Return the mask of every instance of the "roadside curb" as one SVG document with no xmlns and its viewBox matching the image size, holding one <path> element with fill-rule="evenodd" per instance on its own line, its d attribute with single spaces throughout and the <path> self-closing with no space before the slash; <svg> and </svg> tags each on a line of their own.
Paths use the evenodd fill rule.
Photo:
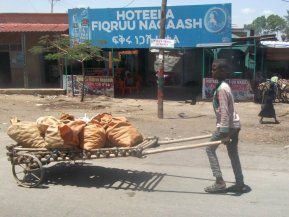
<svg viewBox="0 0 289 217">
<path fill-rule="evenodd" d="M 53 89 L 55 88 L 47 89 L 33 89 L 15 88 L 7 89 L 0 89 L 0 94 L 5 94 L 10 95 L 15 94 L 32 95 L 64 95 L 66 94 L 66 90 L 62 89 Z"/>
</svg>

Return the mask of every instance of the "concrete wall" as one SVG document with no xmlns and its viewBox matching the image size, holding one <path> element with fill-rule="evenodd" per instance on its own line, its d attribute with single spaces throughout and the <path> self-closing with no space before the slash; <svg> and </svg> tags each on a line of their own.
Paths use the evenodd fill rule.
<svg viewBox="0 0 289 217">
<path fill-rule="evenodd" d="M 40 35 L 47 35 L 47 33 L 25 33 L 25 42 L 26 50 L 25 55 L 26 59 L 26 63 L 24 66 L 22 51 L 22 47 L 23 39 L 20 33 L 0 33 L 0 43 L 1 47 L 0 52 L 3 52 L 4 47 L 8 47 L 8 50 L 4 51 L 9 53 L 10 62 L 5 63 L 10 65 L 10 70 L 11 76 L 10 85 L 5 84 L 5 86 L 13 87 L 18 88 L 24 88 L 24 72 L 26 72 L 28 76 L 28 80 L 27 82 L 28 88 L 38 88 L 45 87 L 49 86 L 45 78 L 44 58 L 42 54 L 38 55 L 33 54 L 29 51 L 33 46 L 37 45 Z M 4 85 L 0 83 L 0 89 Z"/>
</svg>

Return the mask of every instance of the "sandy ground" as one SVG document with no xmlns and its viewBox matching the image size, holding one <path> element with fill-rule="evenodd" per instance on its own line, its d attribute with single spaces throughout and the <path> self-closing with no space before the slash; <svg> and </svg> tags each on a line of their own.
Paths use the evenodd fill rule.
<svg viewBox="0 0 289 217">
<path fill-rule="evenodd" d="M 215 118 L 212 107 L 211 102 L 198 101 L 195 106 L 185 101 L 164 101 L 164 118 L 160 120 L 157 116 L 158 107 L 157 100 L 122 98 L 112 98 L 101 96 L 87 96 L 83 102 L 80 102 L 80 98 L 63 95 L 58 96 L 28 95 L 20 95 L 0 95 L 0 99 L 2 103 L 0 110 L 0 116 L 1 130 L 6 131 L 10 123 L 10 118 L 15 116 L 21 120 L 34 121 L 41 116 L 51 115 L 57 117 L 64 113 L 72 114 L 76 117 L 82 117 L 86 114 L 91 117 L 99 113 L 107 112 L 117 116 L 124 116 L 138 128 L 140 129 L 144 136 L 157 136 L 162 139 L 181 138 L 211 133 L 215 127 Z M 239 141 L 253 148 L 251 144 L 275 147 L 279 148 L 288 144 L 288 117 L 289 115 L 288 104 L 276 103 L 275 107 L 278 119 L 281 124 L 274 124 L 273 119 L 264 119 L 265 124 L 260 124 L 258 114 L 260 110 L 260 105 L 252 102 L 240 102 L 235 105 L 241 118 L 242 128 Z"/>
<path fill-rule="evenodd" d="M 38 117 L 49 115 L 59 117 L 61 113 L 66 113 L 74 115 L 76 117 L 82 117 L 86 114 L 91 117 L 99 113 L 107 112 L 111 113 L 115 116 L 124 116 L 137 127 L 144 136 L 157 136 L 163 139 L 181 138 L 211 133 L 215 127 L 215 118 L 212 107 L 211 102 L 198 101 L 195 105 L 190 104 L 185 101 L 164 101 L 164 118 L 159 120 L 157 113 L 158 109 L 157 100 L 145 99 L 111 98 L 102 96 L 86 97 L 84 102 L 80 102 L 80 98 L 62 95 L 58 96 L 24 95 L 0 95 L 0 99 L 2 103 L 0 110 L 0 116 L 1 130 L 5 131 L 10 124 L 10 118 L 15 116 L 21 120 L 35 121 Z M 276 103 L 275 107 L 278 119 L 281 124 L 274 124 L 272 119 L 264 119 L 265 124 L 259 124 L 259 119 L 258 114 L 260 110 L 260 105 L 252 102 L 240 102 L 235 105 L 241 118 L 242 128 L 240 136 L 241 142 L 245 144 L 252 144 L 282 148 L 288 144 L 288 117 L 289 115 L 288 104 Z"/>
</svg>

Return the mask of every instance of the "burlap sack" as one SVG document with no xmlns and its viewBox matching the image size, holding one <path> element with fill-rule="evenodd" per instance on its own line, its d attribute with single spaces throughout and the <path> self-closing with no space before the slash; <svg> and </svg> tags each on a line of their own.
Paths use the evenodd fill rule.
<svg viewBox="0 0 289 217">
<path fill-rule="evenodd" d="M 84 136 L 80 144 L 80 147 L 85 150 L 98 149 L 104 147 L 104 146 L 106 142 L 106 134 L 104 129 L 101 125 L 93 124 L 88 124 L 88 125 L 84 127 Z"/>
<path fill-rule="evenodd" d="M 59 118 L 62 123 L 67 123 L 71 121 L 74 121 L 75 119 L 76 118 L 72 115 L 65 113 L 61 113 L 60 118 Z"/>
<path fill-rule="evenodd" d="M 46 143 L 44 139 L 40 134 L 40 132 L 36 123 L 34 122 L 19 122 L 15 121 L 17 122 L 10 122 L 13 123 L 9 127 L 7 131 L 7 133 L 10 137 L 11 138 L 24 147 L 29 148 L 41 148 L 46 147 Z"/>
<path fill-rule="evenodd" d="M 42 116 L 44 117 L 40 117 L 36 120 L 37 126 L 38 128 L 41 133 L 41 135 L 45 136 L 46 131 L 49 126 L 54 125 L 59 125 L 61 122 L 59 120 L 52 116 Z"/>
<path fill-rule="evenodd" d="M 104 127 L 105 130 L 107 128 L 109 123 L 111 122 L 112 118 L 113 118 L 111 114 L 107 113 L 102 113 L 100 114 L 95 115 L 97 116 L 92 117 L 89 123 L 95 124 L 99 124 Z"/>
<path fill-rule="evenodd" d="M 59 129 L 59 125 L 50 125 L 46 130 L 44 138 L 47 144 L 46 148 L 73 148 L 70 146 L 64 146 L 64 141 L 61 136 L 60 133 Z"/>
<path fill-rule="evenodd" d="M 45 140 L 47 144 L 47 148 L 79 148 L 80 144 L 80 139 L 81 135 L 80 135 L 85 125 L 82 121 L 72 121 L 67 124 L 53 125 L 52 125 L 47 128 L 45 135 Z"/>
<path fill-rule="evenodd" d="M 120 121 L 126 119 L 124 118 L 113 118 L 113 120 L 108 124 L 108 128 L 106 130 L 107 137 L 109 142 L 110 146 L 117 147 L 129 147 L 134 146 L 142 142 L 143 142 L 143 137 L 138 130 L 129 123 L 130 122 L 124 121 Z"/>
<path fill-rule="evenodd" d="M 80 147 L 80 138 L 83 138 L 84 128 L 86 125 L 87 124 L 83 121 L 79 120 L 74 120 L 76 121 L 71 121 L 65 124 L 61 124 L 59 127 L 59 130 L 61 138 L 63 139 L 64 145 L 69 145 L 78 148 Z"/>
</svg>

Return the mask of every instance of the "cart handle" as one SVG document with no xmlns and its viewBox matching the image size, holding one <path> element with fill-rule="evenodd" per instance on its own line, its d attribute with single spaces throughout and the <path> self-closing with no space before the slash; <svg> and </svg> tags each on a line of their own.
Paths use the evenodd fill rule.
<svg viewBox="0 0 289 217">
<path fill-rule="evenodd" d="M 158 141 L 158 144 L 166 144 L 175 143 L 189 141 L 201 139 L 210 138 L 212 137 L 212 134 L 208 134 L 210 135 L 206 135 L 193 137 L 178 139 L 169 140 L 163 141 Z"/>
<path fill-rule="evenodd" d="M 187 149 L 191 149 L 203 147 L 215 145 L 218 145 L 222 143 L 221 141 L 211 141 L 213 142 L 208 142 L 196 144 L 186 145 L 171 147 L 159 148 L 155 149 L 149 149 L 143 150 L 142 155 L 147 155 L 159 153 L 173 151 L 175 151 Z"/>
</svg>

